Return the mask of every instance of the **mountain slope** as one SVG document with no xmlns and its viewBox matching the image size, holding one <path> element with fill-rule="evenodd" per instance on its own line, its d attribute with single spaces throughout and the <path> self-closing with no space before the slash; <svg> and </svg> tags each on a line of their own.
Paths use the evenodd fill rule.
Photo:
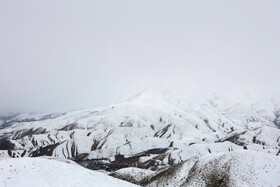
<svg viewBox="0 0 280 187">
<path fill-rule="evenodd" d="M 220 153 L 211 155 L 194 157 L 159 174 L 151 178 L 147 186 L 211 186 L 227 186 L 231 187 L 236 186 L 279 186 L 280 182 L 280 158 L 269 154 L 259 153 L 252 151 L 235 151 L 237 152 L 225 153 Z"/>
</svg>

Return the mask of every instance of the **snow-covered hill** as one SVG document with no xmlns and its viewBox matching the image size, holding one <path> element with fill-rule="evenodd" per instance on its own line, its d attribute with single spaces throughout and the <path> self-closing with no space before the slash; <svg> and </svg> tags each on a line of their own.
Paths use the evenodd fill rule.
<svg viewBox="0 0 280 187">
<path fill-rule="evenodd" d="M 4 159 L 0 160 L 0 186 L 10 186 L 17 187 L 32 186 L 53 187 L 76 186 L 95 186 L 106 187 L 111 186 L 128 187 L 137 186 L 130 183 L 120 180 L 114 178 L 102 173 L 94 171 L 89 170 L 82 167 L 69 160 L 56 160 L 49 158 L 18 158 L 16 159 Z"/>
<path fill-rule="evenodd" d="M 212 186 L 227 186 L 231 187 L 238 186 L 279 186 L 280 182 L 280 158 L 269 154 L 254 152 L 256 151 L 235 151 L 237 152 L 221 153 L 211 155 L 194 157 L 183 162 L 153 176 L 146 181 L 147 186 Z"/>
<path fill-rule="evenodd" d="M 161 171 L 199 155 L 207 155 L 218 153 L 253 150 L 273 155 L 280 155 L 280 133 L 279 126 L 280 110 L 279 97 L 253 97 L 246 94 L 230 94 L 221 92 L 186 90 L 165 89 L 155 86 L 145 90 L 137 95 L 117 104 L 102 108 L 88 109 L 56 114 L 20 114 L 1 117 L 0 134 L 0 157 L 27 157 L 48 156 L 71 159 L 88 168 L 98 170 L 116 171 L 122 168 L 135 167 L 152 171 Z"/>
</svg>

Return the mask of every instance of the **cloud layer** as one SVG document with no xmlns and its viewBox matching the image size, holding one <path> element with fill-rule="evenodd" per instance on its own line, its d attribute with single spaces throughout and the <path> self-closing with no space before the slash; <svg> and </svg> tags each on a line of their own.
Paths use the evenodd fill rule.
<svg viewBox="0 0 280 187">
<path fill-rule="evenodd" d="M 276 92 L 280 90 L 279 70 L 280 66 L 280 22 L 279 1 L 234 1 L 230 2 L 222 1 L 127 1 L 68 1 L 64 0 L 58 1 L 0 1 L 0 85 L 1 89 L 0 96 L 1 111 L 34 110 L 41 110 L 52 109 L 61 110 L 100 106 L 115 102 L 141 90 L 152 82 L 166 77 L 182 75 L 189 80 L 193 78 L 204 84 L 213 84 L 223 88 L 226 84 L 237 89 L 249 87 L 256 92 Z"/>
</svg>

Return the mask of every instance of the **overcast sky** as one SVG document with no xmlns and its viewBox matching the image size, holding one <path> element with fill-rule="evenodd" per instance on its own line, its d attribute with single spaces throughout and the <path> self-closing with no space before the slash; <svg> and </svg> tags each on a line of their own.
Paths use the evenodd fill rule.
<svg viewBox="0 0 280 187">
<path fill-rule="evenodd" d="M 88 0 L 50 0 L 44 1 L 0 0 L 0 111 L 60 109 L 73 109 L 100 106 L 116 102 L 141 90 L 151 83 L 164 77 L 182 75 L 197 77 L 205 84 L 219 82 L 223 85 L 232 85 L 237 88 L 248 84 L 258 90 L 276 91 L 280 90 L 280 1 L 246 0 L 223 1 L 195 0 L 196 1 L 146 0 L 136 1 L 132 0 L 110 1 L 102 0 L 98 1 Z"/>
</svg>

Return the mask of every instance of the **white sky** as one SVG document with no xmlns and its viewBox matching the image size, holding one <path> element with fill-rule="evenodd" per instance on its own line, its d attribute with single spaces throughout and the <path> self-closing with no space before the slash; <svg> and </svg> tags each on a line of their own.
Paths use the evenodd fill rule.
<svg viewBox="0 0 280 187">
<path fill-rule="evenodd" d="M 270 92 L 280 90 L 280 1 L 246 0 L 224 1 L 194 0 L 196 1 L 146 0 L 137 1 L 131 0 L 90 1 L 56 0 L 40 1 L 0 0 L 0 111 L 60 109 L 71 109 L 100 106 L 112 103 L 141 90 L 154 81 L 167 76 L 187 75 L 187 77 L 199 77 L 199 81 L 205 84 L 231 85 L 235 88 L 251 87 L 255 90 Z"/>
</svg>

